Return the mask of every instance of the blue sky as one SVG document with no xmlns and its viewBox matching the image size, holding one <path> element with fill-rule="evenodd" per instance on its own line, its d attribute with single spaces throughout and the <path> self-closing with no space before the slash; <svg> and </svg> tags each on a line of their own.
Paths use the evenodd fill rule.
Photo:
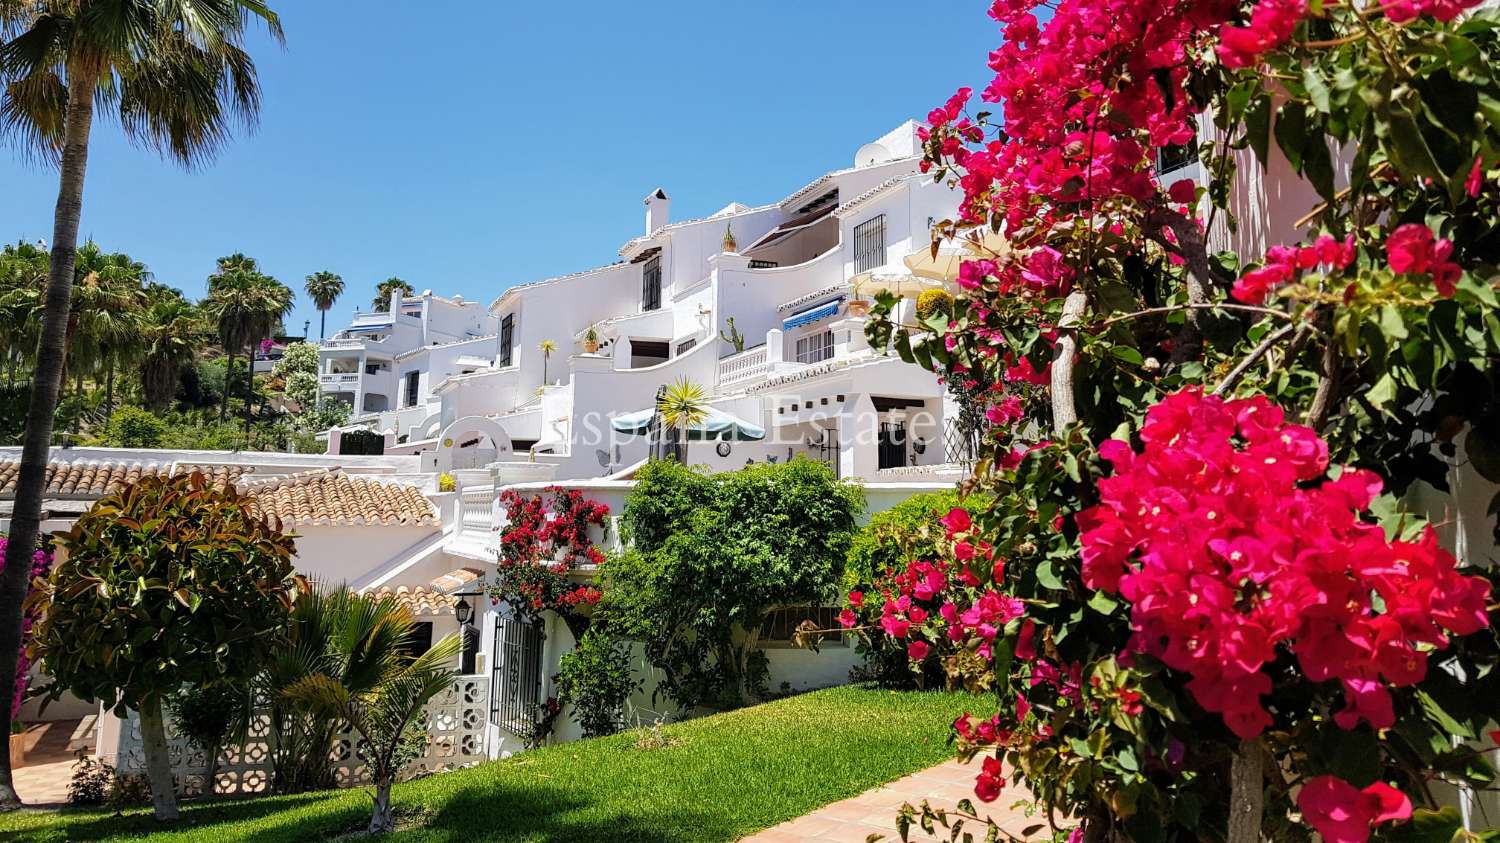
<svg viewBox="0 0 1500 843">
<path fill-rule="evenodd" d="M 761 3 L 665 2 L 503 3 L 432 0 L 359 4 L 280 0 L 288 42 L 284 51 L 260 37 L 252 44 L 265 94 L 259 131 L 238 137 L 209 165 L 191 173 L 126 143 L 112 124 L 95 128 L 81 234 L 147 263 L 161 281 L 198 296 L 217 256 L 243 250 L 300 294 L 291 332 L 318 315 L 301 293 L 304 276 L 325 267 L 343 275 L 348 291 L 329 314 L 329 332 L 344 324 L 356 304 L 366 309 L 377 281 L 398 274 L 418 288 L 488 301 L 511 285 L 611 262 L 619 245 L 643 229 L 642 198 L 655 186 L 668 190 L 677 220 L 711 213 L 731 201 L 759 204 L 780 198 L 824 171 L 848 166 L 855 147 L 909 118 L 919 118 L 961 84 L 983 85 L 985 55 L 1000 40 L 983 2 L 892 2 L 888 0 L 767 0 Z M 57 176 L 6 148 L 0 156 L 0 240 L 49 238 Z"/>
</svg>

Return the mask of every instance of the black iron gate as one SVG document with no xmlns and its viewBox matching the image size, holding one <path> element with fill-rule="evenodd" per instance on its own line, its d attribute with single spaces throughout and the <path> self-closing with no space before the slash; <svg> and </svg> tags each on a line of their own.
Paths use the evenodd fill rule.
<svg viewBox="0 0 1500 843">
<path fill-rule="evenodd" d="M 879 429 L 878 456 L 878 469 L 885 469 L 905 467 L 907 459 L 907 430 L 905 422 L 881 422 Z"/>
<path fill-rule="evenodd" d="M 541 697 L 543 634 L 540 624 L 524 622 L 510 617 L 496 617 L 494 648 L 497 660 L 492 669 L 491 722 L 525 738 L 538 719 Z"/>
</svg>

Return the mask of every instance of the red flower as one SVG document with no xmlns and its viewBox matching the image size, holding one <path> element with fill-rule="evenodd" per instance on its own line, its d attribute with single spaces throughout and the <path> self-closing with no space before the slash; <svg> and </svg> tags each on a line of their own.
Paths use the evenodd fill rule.
<svg viewBox="0 0 1500 843">
<path fill-rule="evenodd" d="M 1476 157 L 1469 175 L 1466 180 L 1465 185 L 1467 194 L 1472 198 L 1477 198 L 1482 189 L 1484 172 L 1483 169 L 1483 156 L 1481 155 Z"/>
<path fill-rule="evenodd" d="M 1167 192 L 1169 197 L 1174 203 L 1189 204 L 1196 201 L 1196 183 L 1190 179 L 1182 179 L 1172 184 Z"/>
<path fill-rule="evenodd" d="M 1001 762 L 995 757 L 989 756 L 983 759 L 981 773 L 976 777 L 975 790 L 976 795 L 982 802 L 992 802 L 997 799 L 1004 786 Z"/>
<path fill-rule="evenodd" d="M 919 640 L 913 640 L 908 644 L 907 651 L 910 660 L 919 662 L 925 660 L 930 651 L 930 647 L 926 642 Z"/>
<path fill-rule="evenodd" d="M 964 508 L 954 507 L 941 520 L 950 538 L 956 534 L 969 532 L 972 527 L 972 518 Z"/>
<path fill-rule="evenodd" d="M 1309 780 L 1303 786 L 1297 800 L 1305 821 L 1318 832 L 1326 843 L 1366 843 L 1373 825 L 1392 820 L 1410 818 L 1413 807 L 1406 795 L 1381 781 L 1359 790 L 1338 777 L 1324 775 Z"/>
</svg>

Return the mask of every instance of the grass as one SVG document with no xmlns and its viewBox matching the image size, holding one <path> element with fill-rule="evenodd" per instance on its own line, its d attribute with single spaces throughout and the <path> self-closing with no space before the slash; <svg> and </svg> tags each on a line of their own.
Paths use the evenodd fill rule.
<svg viewBox="0 0 1500 843">
<path fill-rule="evenodd" d="M 509 759 L 396 786 L 394 803 L 405 821 L 391 841 L 664 841 L 671 843 L 731 841 L 950 758 L 947 724 L 975 702 L 967 696 L 933 692 L 894 692 L 844 686 L 662 728 L 664 746 L 642 740 L 642 731 L 545 748 Z M 98 810 L 26 811 L 0 817 L 0 841 L 154 841 L 158 843 L 285 843 L 326 840 L 362 830 L 368 818 L 367 788 L 290 796 L 184 804 L 180 823 L 165 831 L 142 809 L 119 817 Z"/>
</svg>

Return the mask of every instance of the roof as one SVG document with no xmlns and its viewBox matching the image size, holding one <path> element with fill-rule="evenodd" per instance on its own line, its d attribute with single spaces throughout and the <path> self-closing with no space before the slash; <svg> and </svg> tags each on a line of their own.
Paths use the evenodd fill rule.
<svg viewBox="0 0 1500 843">
<path fill-rule="evenodd" d="M 453 346 L 489 340 L 494 340 L 498 338 L 497 333 L 474 336 L 462 339 L 422 346 L 395 355 L 395 359 L 399 361 L 411 358 L 420 354 Z"/>
<path fill-rule="evenodd" d="M 358 594 L 381 599 L 388 597 L 393 599 L 402 607 L 408 609 L 413 616 L 432 616 L 452 613 L 459 598 L 449 596 L 424 586 L 403 586 L 382 586 L 377 589 L 364 589 Z"/>
<path fill-rule="evenodd" d="M 439 576 L 431 581 L 430 586 L 435 590 L 444 594 L 452 594 L 483 578 L 484 573 L 478 569 L 470 567 L 463 567 Z"/>
<path fill-rule="evenodd" d="M 523 290 L 600 273 L 623 265 L 624 261 L 616 261 L 609 264 L 575 272 L 510 286 L 491 302 L 488 308 L 492 310 L 508 297 L 517 292 Z"/>
<path fill-rule="evenodd" d="M 738 202 L 731 202 L 730 204 L 708 216 L 677 221 L 659 227 L 649 234 L 636 237 L 626 242 L 617 252 L 623 257 L 629 255 L 632 251 L 640 246 L 651 242 L 656 238 L 690 226 L 717 220 L 723 220 L 746 214 L 766 211 L 776 207 L 775 203 L 751 208 Z"/>
<path fill-rule="evenodd" d="M 841 217 L 870 200 L 891 189 L 909 182 L 914 176 L 906 175 L 887 180 L 854 198 L 838 206 L 832 213 L 836 216 Z"/>
<path fill-rule="evenodd" d="M 438 527 L 440 523 L 435 507 L 415 486 L 351 477 L 339 470 L 320 469 L 241 485 L 241 491 L 253 498 L 256 509 L 263 514 L 276 516 L 286 525 L 351 526 L 409 526 Z"/>
<path fill-rule="evenodd" d="M 777 312 L 784 312 L 837 294 L 841 294 L 849 291 L 853 288 L 848 283 L 839 283 L 807 294 L 777 306 Z"/>
<path fill-rule="evenodd" d="M 135 482 L 146 476 L 174 476 L 201 470 L 212 483 L 237 482 L 241 477 L 254 471 L 254 467 L 234 465 L 200 465 L 171 462 L 142 461 L 78 460 L 74 461 L 55 460 L 48 462 L 44 496 L 50 498 L 99 498 L 125 484 Z M 0 460 L 0 498 L 14 498 L 19 470 L 19 459 Z"/>
</svg>

